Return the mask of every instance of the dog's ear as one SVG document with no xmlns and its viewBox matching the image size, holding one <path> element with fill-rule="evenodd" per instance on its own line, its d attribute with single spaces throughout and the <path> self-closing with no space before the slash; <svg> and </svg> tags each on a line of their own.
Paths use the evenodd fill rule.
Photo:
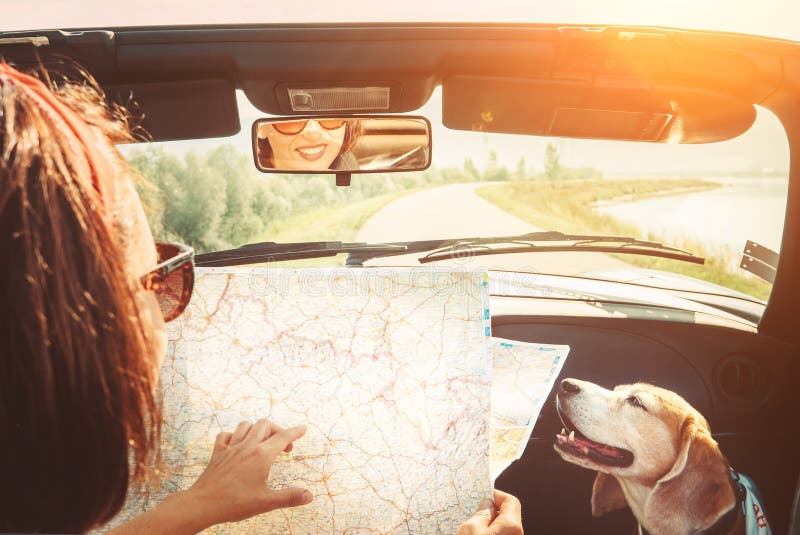
<svg viewBox="0 0 800 535">
<path fill-rule="evenodd" d="M 651 533 L 692 533 L 704 530 L 711 526 L 737 502 L 731 484 L 728 464 L 706 427 L 700 424 L 691 416 L 682 421 L 679 451 L 675 462 L 671 470 L 657 482 L 645 505 L 645 526 Z"/>
<path fill-rule="evenodd" d="M 598 472 L 593 485 L 591 501 L 592 513 L 593 517 L 599 517 L 609 512 L 627 507 L 627 501 L 618 480 L 613 476 L 600 472 Z"/>
</svg>

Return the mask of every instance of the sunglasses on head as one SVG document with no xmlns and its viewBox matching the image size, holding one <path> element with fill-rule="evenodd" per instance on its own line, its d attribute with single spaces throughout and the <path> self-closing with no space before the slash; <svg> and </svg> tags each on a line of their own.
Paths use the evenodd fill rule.
<svg viewBox="0 0 800 535">
<path fill-rule="evenodd" d="M 299 120 L 297 121 L 287 121 L 275 123 L 272 124 L 273 128 L 280 133 L 286 135 L 295 135 L 301 133 L 308 124 L 309 120 Z M 341 128 L 346 122 L 346 120 L 338 119 L 315 119 L 316 122 L 323 128 L 327 130 L 335 130 Z"/>
<path fill-rule="evenodd" d="M 158 254 L 158 264 L 155 269 L 141 277 L 141 283 L 146 290 L 154 292 L 166 323 L 176 318 L 184 311 L 190 300 L 194 282 L 194 250 L 186 245 L 175 243 L 157 242 L 156 247 Z"/>
</svg>

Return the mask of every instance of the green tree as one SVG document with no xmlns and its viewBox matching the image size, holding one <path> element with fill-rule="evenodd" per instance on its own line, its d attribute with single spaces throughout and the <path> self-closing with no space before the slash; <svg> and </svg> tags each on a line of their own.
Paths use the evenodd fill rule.
<svg viewBox="0 0 800 535">
<path fill-rule="evenodd" d="M 219 179 L 213 169 L 208 166 L 208 159 L 190 151 L 184 158 L 185 165 L 177 177 L 178 189 L 182 194 L 174 199 L 180 202 L 172 202 L 172 197 L 168 197 L 164 218 L 165 226 L 173 229 L 189 243 L 195 245 L 199 250 L 204 251 L 226 248 L 232 245 L 220 236 L 220 223 L 225 212 L 227 201 L 227 187 L 224 181 Z"/>
<path fill-rule="evenodd" d="M 191 245 L 199 251 L 204 251 L 229 246 L 228 242 L 221 238 L 218 227 L 225 212 L 227 194 L 225 182 L 216 179 L 214 170 L 209 167 L 208 159 L 195 153 L 188 153 L 182 160 L 158 148 L 149 147 L 143 150 L 134 152 L 129 161 L 143 178 L 138 185 L 148 219 L 155 236 L 161 239 L 175 239 Z"/>
<path fill-rule="evenodd" d="M 183 164 L 178 158 L 165 152 L 162 148 L 150 147 L 143 150 L 134 150 L 128 161 L 140 176 L 136 184 L 153 235 L 160 239 L 186 241 L 185 237 L 181 235 L 171 226 L 171 222 L 165 219 L 165 215 L 169 207 L 183 202 L 184 192 L 179 183 L 179 176 L 183 171 Z"/>
<path fill-rule="evenodd" d="M 524 180 L 527 178 L 527 174 L 525 157 L 521 156 L 517 163 L 515 175 L 515 179 L 520 180 Z"/>
<path fill-rule="evenodd" d="M 481 178 L 481 174 L 479 170 L 470 157 L 466 157 L 464 161 L 463 167 L 466 179 L 467 178 L 470 180 L 478 180 Z"/>
<path fill-rule="evenodd" d="M 494 172 L 498 166 L 498 160 L 497 155 L 495 151 L 491 151 L 488 156 L 487 160 L 487 164 L 485 172 L 485 175 L 487 175 Z"/>
<path fill-rule="evenodd" d="M 552 144 L 548 144 L 545 151 L 544 165 L 545 175 L 547 179 L 554 180 L 559 179 L 563 175 L 557 148 Z"/>
<path fill-rule="evenodd" d="M 238 246 L 247 243 L 252 237 L 261 233 L 264 226 L 263 214 L 256 213 L 253 207 L 255 203 L 254 195 L 260 190 L 257 177 L 250 161 L 230 145 L 224 145 L 210 152 L 207 158 L 207 164 L 210 170 L 216 177 L 219 188 L 225 187 L 225 209 L 220 219 L 218 230 L 218 237 L 224 242 L 233 246 Z"/>
<path fill-rule="evenodd" d="M 508 170 L 505 166 L 501 166 L 498 162 L 496 151 L 491 151 L 488 158 L 486 173 L 484 173 L 484 179 L 490 181 L 501 181 L 510 179 Z"/>
</svg>

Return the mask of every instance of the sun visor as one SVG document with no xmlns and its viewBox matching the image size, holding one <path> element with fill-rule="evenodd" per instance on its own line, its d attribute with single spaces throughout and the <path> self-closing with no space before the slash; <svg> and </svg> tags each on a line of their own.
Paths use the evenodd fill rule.
<svg viewBox="0 0 800 535">
<path fill-rule="evenodd" d="M 707 143 L 733 138 L 747 131 L 755 119 L 755 110 L 752 104 L 719 93 L 684 87 L 652 87 L 648 81 L 640 79 L 597 78 L 593 81 L 528 79 L 474 76 L 453 76 L 443 80 L 443 124 L 451 129 L 560 137 L 654 142 Z"/>
<path fill-rule="evenodd" d="M 207 79 L 205 80 L 177 81 L 108 86 L 104 87 L 108 99 L 129 109 L 134 115 L 142 118 L 141 124 L 149 134 L 153 141 L 162 141 L 233 136 L 240 131 L 240 125 L 234 84 L 224 79 Z"/>
</svg>

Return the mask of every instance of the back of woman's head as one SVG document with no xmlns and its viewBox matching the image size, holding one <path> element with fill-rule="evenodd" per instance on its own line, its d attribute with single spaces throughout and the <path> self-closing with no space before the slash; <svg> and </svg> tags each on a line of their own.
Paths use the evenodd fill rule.
<svg viewBox="0 0 800 535">
<path fill-rule="evenodd" d="M 76 138 L 54 119 L 52 113 L 12 79 L 0 75 L 0 530 L 31 531 L 83 531 L 106 522 L 121 508 L 130 480 L 140 480 L 157 449 L 160 414 L 154 391 L 156 372 L 148 334 L 140 322 L 134 292 L 135 277 L 127 271 L 122 239 L 124 222 L 114 217 L 114 198 L 105 198 L 87 174 L 86 154 L 74 150 Z M 123 141 L 131 138 L 124 122 L 117 121 L 91 82 L 61 83 L 55 94 L 89 126 L 112 169 L 124 170 L 109 141 Z M 99 177 L 113 182 L 115 177 Z"/>
</svg>

